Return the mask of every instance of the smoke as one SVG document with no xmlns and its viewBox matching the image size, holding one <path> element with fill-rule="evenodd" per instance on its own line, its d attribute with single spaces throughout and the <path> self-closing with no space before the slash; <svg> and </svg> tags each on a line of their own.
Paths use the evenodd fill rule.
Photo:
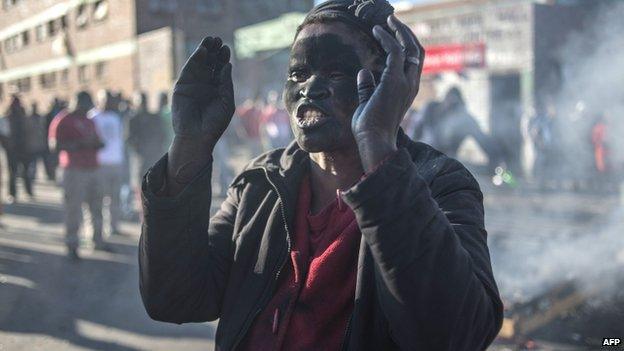
<svg viewBox="0 0 624 351">
<path fill-rule="evenodd" d="M 536 227 L 534 232 L 523 236 L 506 236 L 495 238 L 492 243 L 492 258 L 495 264 L 497 281 L 503 296 L 510 302 L 526 302 L 565 282 L 575 282 L 576 286 L 592 296 L 598 296 L 607 299 L 617 293 L 624 281 L 624 236 L 621 231 L 624 226 L 624 210 L 618 205 L 607 215 L 579 211 L 567 217 L 563 216 L 555 221 L 569 222 L 567 231 L 563 225 L 540 223 L 526 223 L 526 228 Z M 542 213 L 542 217 L 557 216 L 558 211 Z M 539 214 L 523 213 L 526 218 L 539 217 Z M 599 203 L 593 206 L 604 206 Z"/>
<path fill-rule="evenodd" d="M 586 159 L 591 148 L 591 134 L 588 132 L 597 118 L 603 117 L 608 126 L 607 135 L 607 142 L 611 150 L 609 159 L 620 167 L 624 161 L 624 117 L 624 65 L 624 42 L 622 36 L 624 32 L 624 2 L 607 2 L 588 18 L 591 22 L 587 27 L 571 35 L 559 51 L 558 59 L 561 64 L 562 85 L 554 101 L 561 120 L 559 126 L 565 151 L 569 151 L 566 159 L 571 163 L 579 162 L 579 156 Z M 576 172 L 588 173 L 586 169 L 576 168 Z"/>
<path fill-rule="evenodd" d="M 513 209 L 496 215 L 513 217 L 509 220 L 523 226 L 523 234 L 491 236 L 491 247 L 496 276 L 502 295 L 511 302 L 527 301 L 565 282 L 572 281 L 589 295 L 607 298 L 618 292 L 624 280 L 624 204 L 610 194 L 602 200 L 595 193 L 589 200 L 578 194 L 566 196 L 542 195 L 549 198 L 547 204 L 536 198 L 533 209 Z M 557 170 L 550 176 L 554 178 L 570 178 L 587 182 L 601 183 L 596 177 L 591 131 L 598 118 L 603 117 L 607 127 L 606 143 L 609 149 L 608 159 L 611 169 L 610 178 L 605 178 L 605 182 L 621 182 L 624 163 L 624 42 L 624 2 L 605 5 L 590 17 L 589 25 L 569 36 L 556 55 L 561 65 L 561 86 L 550 99 L 557 112 L 558 141 Z"/>
</svg>

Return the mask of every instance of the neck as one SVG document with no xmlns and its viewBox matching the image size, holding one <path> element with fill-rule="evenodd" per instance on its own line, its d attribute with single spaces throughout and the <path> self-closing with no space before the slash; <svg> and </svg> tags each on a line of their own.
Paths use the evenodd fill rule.
<svg viewBox="0 0 624 351">
<path fill-rule="evenodd" d="M 356 146 L 353 148 L 331 152 L 327 152 L 311 153 L 310 181 L 312 193 L 312 200 L 311 209 L 314 214 L 324 207 L 334 199 L 336 194 L 336 190 L 345 190 L 352 186 L 360 178 L 363 173 L 363 169 Z"/>
</svg>

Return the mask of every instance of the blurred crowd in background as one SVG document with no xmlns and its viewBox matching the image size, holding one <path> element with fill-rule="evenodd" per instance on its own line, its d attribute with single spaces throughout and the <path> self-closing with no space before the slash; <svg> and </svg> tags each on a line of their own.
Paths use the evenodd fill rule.
<svg viewBox="0 0 624 351">
<path fill-rule="evenodd" d="M 110 182 L 100 182 L 109 186 L 104 193 L 110 208 L 110 215 L 113 220 L 109 230 L 113 235 L 119 231 L 115 221 L 117 217 L 133 218 L 133 212 L 138 211 L 139 191 L 142 177 L 149 168 L 165 154 L 173 138 L 171 111 L 168 94 L 164 91 L 160 96 L 157 110 L 149 111 L 146 93 L 138 92 L 131 97 L 124 97 L 119 92 L 101 91 L 91 98 L 92 106 L 86 117 L 94 121 L 99 139 L 104 145 L 98 152 L 98 162 L 102 180 L 113 177 Z M 45 177 L 48 181 L 61 183 L 60 178 L 58 150 L 51 146 L 54 137 L 51 126 L 70 109 L 69 102 L 55 98 L 43 112 L 35 102 L 27 107 L 16 93 L 12 98 L 9 108 L 0 115 L 0 135 L 6 162 L 0 167 L 8 173 L 9 189 L 2 189 L 2 202 L 11 204 L 26 199 L 36 202 L 36 190 L 33 185 L 37 176 Z M 245 101 L 238 109 L 229 129 L 215 149 L 215 194 L 223 196 L 234 174 L 230 160 L 232 150 L 243 147 L 248 155 L 258 155 L 264 151 L 286 146 L 292 139 L 288 115 L 281 104 L 281 94 L 272 90 L 264 100 Z M 22 180 L 26 194 L 18 194 L 17 182 Z M 112 124 L 99 121 L 104 119 L 112 120 Z"/>
<path fill-rule="evenodd" d="M 621 179 L 624 165 L 618 151 L 612 148 L 618 144 L 619 125 L 613 123 L 614 116 L 606 113 L 588 112 L 582 101 L 577 102 L 572 115 L 562 116 L 553 104 L 546 103 L 534 111 L 523 133 L 529 136 L 535 151 L 535 157 L 532 172 L 525 177 L 518 159 L 519 150 L 509 150 L 508 144 L 515 141 L 497 139 L 482 130 L 466 105 L 465 99 L 457 87 L 451 87 L 441 100 L 429 100 L 419 109 L 410 109 L 402 124 L 404 132 L 413 139 L 429 144 L 452 157 L 460 158 L 459 149 L 467 139 L 472 138 L 487 156 L 486 166 L 473 165 L 473 171 L 491 177 L 496 186 L 516 187 L 522 184 L 543 189 L 587 190 L 600 191 L 616 189 Z M 105 147 L 99 152 L 100 163 L 109 164 L 105 159 L 112 153 L 120 153 L 112 156 L 116 167 L 112 189 L 107 190 L 113 206 L 125 216 L 130 216 L 142 176 L 167 150 L 173 137 L 169 96 L 165 91 L 160 94 L 157 110 L 149 111 L 146 93 L 138 92 L 129 97 L 110 91 L 99 91 L 88 117 L 96 122 L 104 113 L 117 121 L 119 133 L 110 133 L 101 128 L 97 131 Z M 8 109 L 2 113 L 0 120 L 0 136 L 7 163 L 1 166 L 9 175 L 9 189 L 3 189 L 2 202 L 15 203 L 25 196 L 17 193 L 17 181 L 22 179 L 27 197 L 37 199 L 32 180 L 38 175 L 44 175 L 50 181 L 57 180 L 58 152 L 50 147 L 50 128 L 55 118 L 68 108 L 68 102 L 54 98 L 47 107 L 41 108 L 35 103 L 27 105 L 15 93 Z M 231 124 L 215 151 L 215 193 L 223 196 L 236 171 L 229 161 L 238 150 L 249 156 L 255 156 L 272 149 L 286 146 L 292 139 L 288 113 L 283 106 L 280 93 L 270 90 L 266 97 L 246 100 L 239 105 Z M 572 121 L 581 129 L 575 132 L 582 137 L 571 149 L 565 134 Z M 45 172 L 37 172 L 38 166 Z"/>
</svg>

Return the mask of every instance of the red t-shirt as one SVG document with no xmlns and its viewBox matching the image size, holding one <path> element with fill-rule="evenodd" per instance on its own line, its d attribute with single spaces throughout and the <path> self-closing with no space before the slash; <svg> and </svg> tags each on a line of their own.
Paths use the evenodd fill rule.
<svg viewBox="0 0 624 351">
<path fill-rule="evenodd" d="M 241 118 L 243 126 L 248 137 L 256 140 L 259 136 L 259 128 L 260 124 L 261 112 L 254 106 L 243 106 L 236 111 L 238 116 Z"/>
<path fill-rule="evenodd" d="M 361 234 L 352 210 L 338 197 L 333 202 L 316 215 L 310 214 L 311 191 L 308 176 L 300 187 L 290 264 L 285 265 L 275 293 L 266 307 L 257 317 L 240 346 L 240 350 L 339 350 L 344 340 L 347 324 L 353 310 L 357 272 L 358 253 Z"/>
<path fill-rule="evenodd" d="M 84 115 L 79 115 L 65 111 L 61 111 L 52 121 L 49 130 L 49 138 L 56 140 L 57 144 L 63 142 L 75 141 L 92 138 L 97 135 L 95 123 Z M 81 149 L 83 150 L 71 151 L 61 150 L 59 154 L 59 165 L 63 168 L 93 169 L 98 167 L 97 158 L 97 149 Z"/>
</svg>

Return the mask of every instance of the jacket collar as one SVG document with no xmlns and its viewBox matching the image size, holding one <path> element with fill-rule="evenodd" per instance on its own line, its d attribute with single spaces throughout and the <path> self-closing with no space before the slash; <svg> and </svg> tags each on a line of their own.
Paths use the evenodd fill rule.
<svg viewBox="0 0 624 351">
<path fill-rule="evenodd" d="M 274 151 L 267 153 L 253 160 L 245 170 L 257 168 L 261 168 L 265 169 L 270 173 L 279 173 L 280 176 L 285 177 L 292 175 L 291 173 L 299 173 L 302 168 L 307 168 L 310 157 L 308 152 L 301 149 L 294 139 L 282 152 Z M 397 139 L 397 148 L 406 147 L 412 153 L 412 149 L 415 143 L 407 137 L 402 128 L 399 128 Z"/>
</svg>

